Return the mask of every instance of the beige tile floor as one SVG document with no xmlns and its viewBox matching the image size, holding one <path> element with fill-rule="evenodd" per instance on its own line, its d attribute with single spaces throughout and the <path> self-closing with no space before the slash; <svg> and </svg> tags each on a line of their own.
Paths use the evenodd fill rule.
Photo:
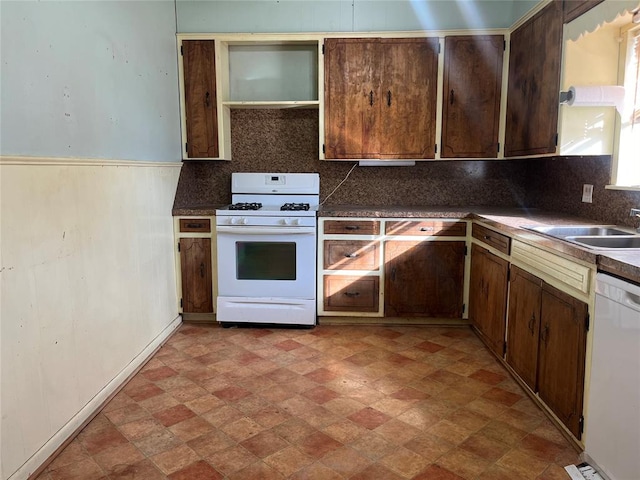
<svg viewBox="0 0 640 480">
<path fill-rule="evenodd" d="M 389 479 L 472 480 L 569 479 L 562 466 L 580 461 L 576 452 L 467 327 L 318 326 L 314 330 L 226 328 L 185 324 L 50 465 L 38 478 L 42 480 L 77 479 L 286 479 Z"/>
</svg>

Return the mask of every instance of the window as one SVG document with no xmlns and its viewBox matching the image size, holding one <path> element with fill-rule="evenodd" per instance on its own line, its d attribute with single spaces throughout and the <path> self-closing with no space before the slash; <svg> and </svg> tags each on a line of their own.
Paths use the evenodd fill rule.
<svg viewBox="0 0 640 480">
<path fill-rule="evenodd" d="M 640 189 L 640 26 L 631 24 L 623 35 L 624 40 L 621 53 L 624 66 L 625 106 L 622 112 L 618 138 L 617 160 L 614 164 L 614 169 L 611 182 L 617 187 Z"/>
</svg>

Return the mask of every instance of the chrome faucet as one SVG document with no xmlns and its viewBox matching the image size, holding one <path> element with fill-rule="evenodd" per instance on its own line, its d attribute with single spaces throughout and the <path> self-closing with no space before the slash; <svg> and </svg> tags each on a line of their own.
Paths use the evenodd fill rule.
<svg viewBox="0 0 640 480">
<path fill-rule="evenodd" d="M 640 208 L 632 208 L 630 212 L 630 216 L 640 219 Z M 637 232 L 640 233 L 640 225 L 637 229 Z"/>
</svg>

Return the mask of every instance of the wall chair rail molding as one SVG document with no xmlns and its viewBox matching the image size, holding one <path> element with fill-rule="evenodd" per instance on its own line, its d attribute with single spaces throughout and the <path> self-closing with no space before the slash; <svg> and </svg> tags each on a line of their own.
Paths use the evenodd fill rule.
<svg viewBox="0 0 640 480">
<path fill-rule="evenodd" d="M 144 167 L 181 167 L 183 162 L 172 162 L 168 161 L 164 162 L 160 161 L 156 162 L 148 161 L 87 158 L 61 157 L 43 157 L 21 156 L 2 155 L 0 158 L 0 165 L 28 165 L 41 166 L 45 165 L 68 166 L 112 166 L 116 167 L 121 166 Z"/>
</svg>

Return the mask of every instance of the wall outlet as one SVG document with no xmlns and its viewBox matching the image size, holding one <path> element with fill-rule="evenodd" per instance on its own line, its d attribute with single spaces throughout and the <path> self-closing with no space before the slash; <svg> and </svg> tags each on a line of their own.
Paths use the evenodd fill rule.
<svg viewBox="0 0 640 480">
<path fill-rule="evenodd" d="M 582 198 L 582 202 L 587 203 L 592 203 L 593 187 L 593 185 L 589 184 L 585 184 L 583 185 Z"/>
</svg>

